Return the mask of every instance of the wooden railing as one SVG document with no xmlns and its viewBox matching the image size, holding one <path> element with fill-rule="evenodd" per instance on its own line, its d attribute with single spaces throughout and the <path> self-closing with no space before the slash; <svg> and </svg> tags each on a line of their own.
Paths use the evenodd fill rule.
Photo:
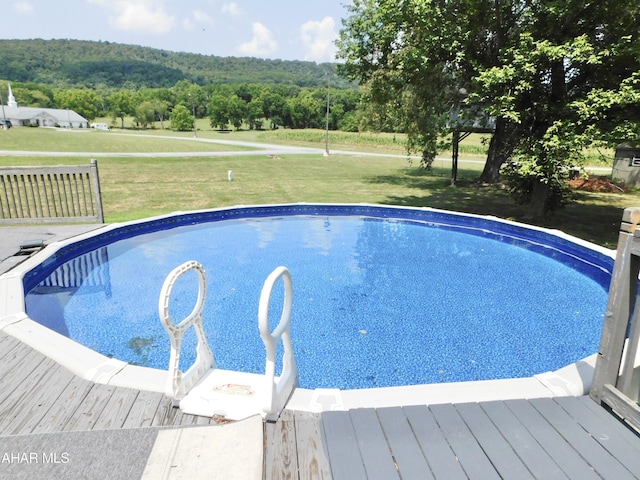
<svg viewBox="0 0 640 480">
<path fill-rule="evenodd" d="M 638 358 L 640 337 L 640 295 L 638 277 L 640 273 L 640 206 L 624 210 L 620 231 L 616 258 L 609 291 L 609 297 L 592 386 L 590 394 L 595 400 L 611 409 L 633 427 L 640 430 L 640 371 Z"/>
<path fill-rule="evenodd" d="M 104 223 L 97 161 L 92 159 L 90 165 L 66 166 L 8 167 L 0 168 L 0 224 L 51 223 L 92 222 Z"/>
</svg>

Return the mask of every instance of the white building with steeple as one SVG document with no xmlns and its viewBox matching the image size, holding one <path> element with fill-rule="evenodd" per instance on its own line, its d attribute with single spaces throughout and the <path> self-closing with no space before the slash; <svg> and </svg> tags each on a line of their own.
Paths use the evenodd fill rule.
<svg viewBox="0 0 640 480">
<path fill-rule="evenodd" d="M 18 105 L 12 92 L 10 83 L 9 85 L 8 83 L 8 97 L 7 106 L 11 108 L 18 108 Z"/>
<path fill-rule="evenodd" d="M 19 107 L 11 88 L 10 84 L 8 84 L 8 95 L 7 104 L 2 106 L 3 120 L 9 120 L 14 127 L 21 126 L 36 126 L 51 127 L 74 128 L 89 128 L 89 121 L 74 111 L 69 109 L 56 109 L 36 107 Z"/>
</svg>

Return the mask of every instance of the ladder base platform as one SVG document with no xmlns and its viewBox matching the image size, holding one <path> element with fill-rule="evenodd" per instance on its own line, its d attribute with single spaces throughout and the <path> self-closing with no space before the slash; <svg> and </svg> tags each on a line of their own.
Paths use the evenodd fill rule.
<svg viewBox="0 0 640 480">
<path fill-rule="evenodd" d="M 221 416 L 231 420 L 241 420 L 257 414 L 264 415 L 263 408 L 263 399 L 261 394 L 264 390 L 266 381 L 264 374 L 255 374 L 219 369 L 211 369 L 203 377 L 188 393 L 179 403 L 180 409 L 187 414 L 210 417 Z"/>
</svg>

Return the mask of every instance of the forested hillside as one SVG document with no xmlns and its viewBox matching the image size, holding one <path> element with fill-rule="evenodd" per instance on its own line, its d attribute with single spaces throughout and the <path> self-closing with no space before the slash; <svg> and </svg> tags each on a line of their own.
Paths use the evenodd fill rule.
<svg viewBox="0 0 640 480">
<path fill-rule="evenodd" d="M 198 85 L 255 83 L 296 85 L 302 87 L 317 87 L 327 85 L 327 72 L 335 73 L 335 64 L 317 64 L 313 62 L 272 60 L 244 57 L 221 57 L 170 51 L 138 46 L 113 43 L 72 40 L 35 40 L 0 40 L 0 78 L 18 82 L 34 82 L 48 85 L 53 88 L 102 87 L 110 88 L 171 87 L 181 80 L 187 80 Z M 336 88 L 346 88 L 350 85 L 344 80 L 332 75 L 332 82 Z"/>
</svg>

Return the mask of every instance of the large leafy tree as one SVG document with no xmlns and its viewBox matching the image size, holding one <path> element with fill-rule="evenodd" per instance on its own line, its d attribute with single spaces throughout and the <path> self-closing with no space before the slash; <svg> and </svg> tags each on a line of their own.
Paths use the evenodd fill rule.
<svg viewBox="0 0 640 480">
<path fill-rule="evenodd" d="M 173 110 L 171 114 L 171 129 L 179 131 L 189 131 L 194 129 L 195 121 L 194 117 L 187 107 L 183 105 L 176 105 Z"/>
<path fill-rule="evenodd" d="M 595 140 L 620 140 L 633 134 L 638 118 L 638 70 L 640 66 L 638 15 L 640 4 L 635 0 L 621 0 L 617 3 L 576 0 L 354 0 L 349 7 L 351 15 L 344 21 L 339 42 L 339 56 L 346 61 L 341 72 L 364 83 L 365 98 L 379 106 L 370 110 L 383 118 L 386 112 L 392 112 L 408 133 L 410 150 L 421 150 L 426 164 L 435 154 L 438 139 L 446 130 L 447 113 L 461 98 L 456 94 L 463 89 L 470 94 L 463 100 L 466 105 L 485 108 L 497 117 L 496 127 L 482 181 L 496 181 L 500 165 L 508 161 L 506 172 L 513 194 L 530 205 L 529 216 L 536 217 L 563 202 L 563 180 L 571 167 L 578 163 L 584 146 Z"/>
<path fill-rule="evenodd" d="M 125 117 L 136 113 L 136 106 L 138 102 L 135 92 L 127 90 L 120 90 L 112 93 L 107 99 L 108 107 L 114 120 L 119 118 L 121 121 L 121 128 L 124 129 L 124 121 Z"/>
<path fill-rule="evenodd" d="M 571 169 L 582 163 L 584 147 L 597 142 L 610 144 L 625 140 L 638 140 L 640 96 L 638 70 L 640 66 L 640 4 L 635 0 L 620 0 L 617 4 L 579 0 L 539 0 L 529 2 L 524 19 L 526 26 L 514 45 L 501 52 L 501 64 L 481 71 L 476 78 L 479 87 L 477 99 L 489 102 L 494 113 L 509 118 L 515 127 L 512 136 L 513 154 L 505 168 L 508 185 L 517 198 L 529 205 L 528 217 L 537 217 L 565 202 L 566 181 Z"/>
<path fill-rule="evenodd" d="M 99 112 L 98 107 L 100 103 L 100 99 L 95 91 L 87 89 L 72 89 L 68 90 L 62 90 L 55 93 L 54 96 L 55 102 L 59 109 L 71 109 L 89 120 L 92 120 L 97 117 Z"/>
<path fill-rule="evenodd" d="M 391 112 L 400 129 L 407 132 L 409 152 L 421 152 L 424 164 L 430 164 L 438 150 L 438 141 L 446 126 L 446 114 L 458 89 L 454 73 L 457 69 L 456 54 L 462 34 L 461 26 L 455 22 L 455 12 L 443 8 L 447 2 L 374 0 L 354 0 L 348 8 L 350 15 L 344 20 L 338 43 L 338 56 L 346 61 L 340 70 L 341 74 L 361 82 L 366 100 L 371 104 L 381 106 L 368 111 L 378 116 L 375 122 L 380 125 L 387 122 L 386 113 Z"/>
</svg>

